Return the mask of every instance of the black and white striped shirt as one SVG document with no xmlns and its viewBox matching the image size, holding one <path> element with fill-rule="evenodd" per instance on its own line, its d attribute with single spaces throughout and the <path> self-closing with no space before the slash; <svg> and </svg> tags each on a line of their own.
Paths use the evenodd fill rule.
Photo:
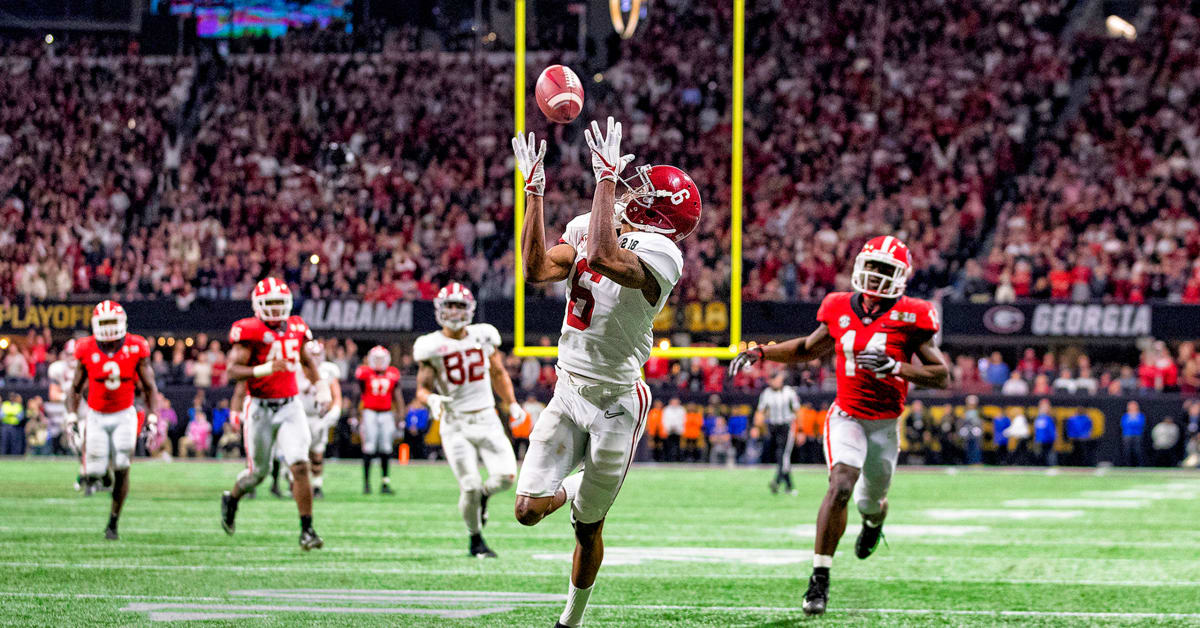
<svg viewBox="0 0 1200 628">
<path fill-rule="evenodd" d="M 784 386 L 778 390 L 769 387 L 763 391 L 760 397 L 757 410 L 762 412 L 767 423 L 771 425 L 789 424 L 794 420 L 796 411 L 800 409 L 801 405 L 797 395 L 792 387 Z"/>
</svg>

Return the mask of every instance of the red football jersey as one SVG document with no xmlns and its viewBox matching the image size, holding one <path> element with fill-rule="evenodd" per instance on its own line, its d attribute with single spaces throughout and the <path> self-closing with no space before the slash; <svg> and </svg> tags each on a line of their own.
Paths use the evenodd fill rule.
<svg viewBox="0 0 1200 628">
<path fill-rule="evenodd" d="M 262 378 L 251 377 L 247 381 L 247 389 L 250 396 L 261 399 L 278 399 L 296 396 L 299 391 L 295 373 L 300 370 L 300 354 L 304 343 L 312 338 L 311 331 L 300 316 L 291 315 L 279 329 L 272 328 L 258 318 L 245 318 L 235 322 L 231 329 L 229 339 L 232 344 L 242 343 L 251 350 L 250 366 L 281 359 L 290 363 L 290 370 L 277 372 Z"/>
<path fill-rule="evenodd" d="M 94 337 L 88 336 L 76 342 L 75 355 L 81 368 L 85 369 L 87 380 L 87 405 L 91 410 L 106 414 L 118 412 L 133 406 L 136 390 L 137 368 L 142 359 L 150 358 L 150 346 L 143 337 L 135 334 L 127 334 L 115 352 L 110 354 L 101 349 Z"/>
<path fill-rule="evenodd" d="M 384 372 L 378 372 L 365 365 L 360 365 L 355 371 L 355 379 L 361 381 L 363 389 L 362 398 L 363 407 L 371 410 L 385 412 L 391 410 L 393 390 L 400 380 L 400 372 L 395 366 L 389 366 Z"/>
<path fill-rule="evenodd" d="M 898 417 L 903 410 L 910 382 L 893 375 L 882 376 L 856 368 L 854 355 L 869 348 L 885 350 L 886 354 L 904 363 L 910 362 L 916 349 L 936 333 L 940 326 L 937 311 L 930 302 L 904 296 L 900 297 L 892 307 L 874 319 L 865 315 L 854 293 L 840 292 L 827 295 L 819 308 L 817 318 L 819 322 L 826 324 L 835 342 L 837 385 L 836 403 L 846 413 L 859 419 L 889 419 Z"/>
</svg>

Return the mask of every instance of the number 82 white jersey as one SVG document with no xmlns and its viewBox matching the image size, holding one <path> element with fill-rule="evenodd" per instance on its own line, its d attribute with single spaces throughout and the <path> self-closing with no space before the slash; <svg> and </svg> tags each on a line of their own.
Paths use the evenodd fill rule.
<svg viewBox="0 0 1200 628">
<path fill-rule="evenodd" d="M 426 334 L 417 339 L 413 347 L 413 360 L 429 365 L 436 373 L 435 381 L 436 393 L 451 397 L 450 410 L 456 413 L 468 413 L 490 408 L 495 405 L 490 374 L 490 360 L 501 341 L 499 333 L 493 325 L 483 323 L 469 325 L 465 328 L 466 334 L 462 339 L 451 338 L 439 331 Z"/>
</svg>

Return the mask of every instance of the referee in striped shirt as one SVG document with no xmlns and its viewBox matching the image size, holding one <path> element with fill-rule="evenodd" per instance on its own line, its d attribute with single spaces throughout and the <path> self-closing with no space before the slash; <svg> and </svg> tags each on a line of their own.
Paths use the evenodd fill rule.
<svg viewBox="0 0 1200 628">
<path fill-rule="evenodd" d="M 779 373 L 770 380 L 769 387 L 761 393 L 755 418 L 757 424 L 766 424 L 771 450 L 775 452 L 776 464 L 776 473 L 769 486 L 772 493 L 778 493 L 781 483 L 786 485 L 787 494 L 796 495 L 790 474 L 792 449 L 794 445 L 794 436 L 793 423 L 801 406 L 798 397 L 793 389 L 784 385 L 785 374 Z"/>
</svg>

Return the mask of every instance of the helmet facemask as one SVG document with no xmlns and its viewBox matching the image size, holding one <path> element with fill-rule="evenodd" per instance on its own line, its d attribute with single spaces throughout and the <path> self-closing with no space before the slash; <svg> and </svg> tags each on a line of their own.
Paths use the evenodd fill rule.
<svg viewBox="0 0 1200 628">
<path fill-rule="evenodd" d="M 114 342 L 122 340 L 125 336 L 127 331 L 127 325 L 126 316 L 122 313 L 109 313 L 93 316 L 91 323 L 93 335 L 98 342 Z"/>
<path fill-rule="evenodd" d="M 252 306 L 257 317 L 266 322 L 277 323 L 284 321 L 289 317 L 292 309 L 292 298 L 290 293 L 278 293 L 253 297 Z"/>
<path fill-rule="evenodd" d="M 873 297 L 890 299 L 902 296 L 905 290 L 910 268 L 885 253 L 871 252 L 862 252 L 856 258 L 851 280 L 851 284 L 854 290 Z"/>
<path fill-rule="evenodd" d="M 450 297 L 445 299 L 439 299 L 435 301 L 435 318 L 439 325 L 454 331 L 458 331 L 470 324 L 473 319 L 475 306 L 474 302 L 459 298 Z"/>
<path fill-rule="evenodd" d="M 662 216 L 652 207 L 656 198 L 672 197 L 671 191 L 657 190 L 650 179 L 651 165 L 643 165 L 636 168 L 633 175 L 619 181 L 629 189 L 614 204 L 614 219 L 618 228 L 625 222 L 643 231 L 671 236 L 677 231 L 673 228 L 663 228 L 649 223 L 657 221 Z"/>
</svg>

